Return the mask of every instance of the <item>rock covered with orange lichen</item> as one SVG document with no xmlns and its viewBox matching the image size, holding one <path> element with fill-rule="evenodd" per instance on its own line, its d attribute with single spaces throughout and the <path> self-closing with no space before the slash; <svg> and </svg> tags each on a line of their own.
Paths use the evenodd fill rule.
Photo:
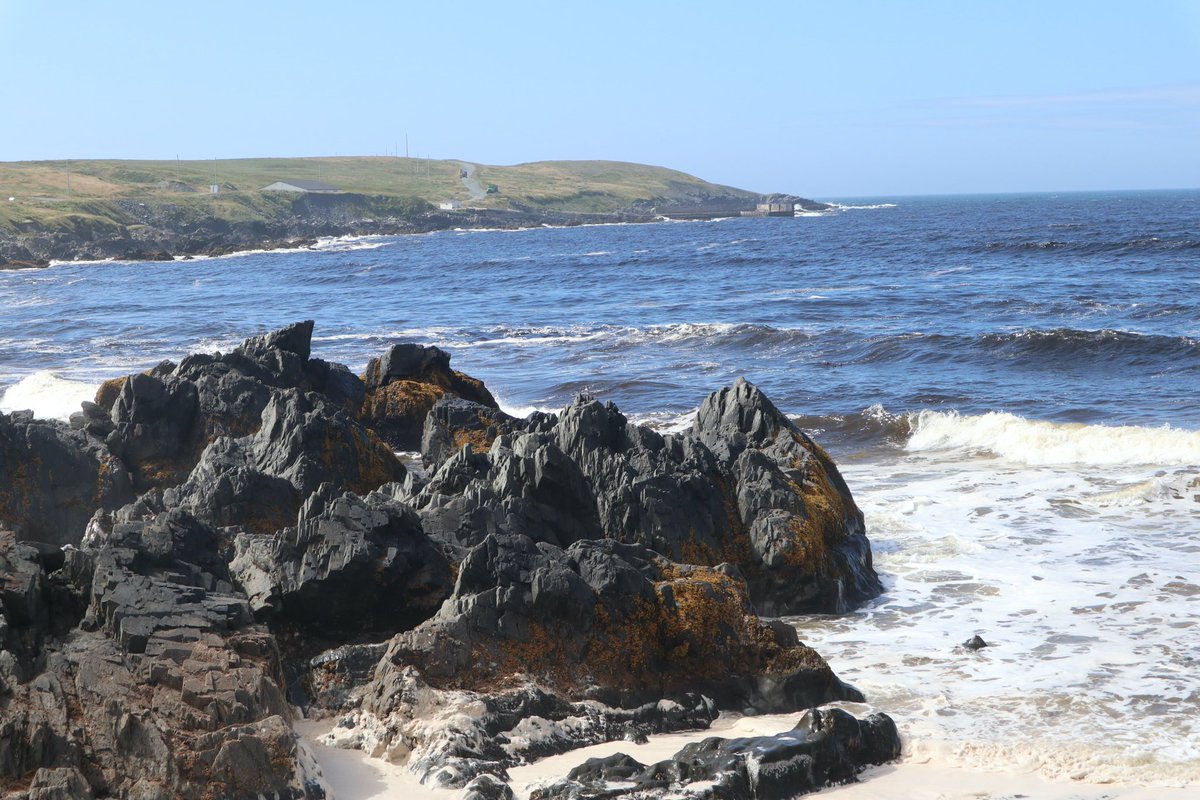
<svg viewBox="0 0 1200 800">
<path fill-rule="evenodd" d="M 566 549 L 518 535 L 493 535 L 467 553 L 460 566 L 453 594 L 433 618 L 394 639 L 376 681 L 387 682 L 388 665 L 416 666 L 431 685 L 479 690 L 529 678 L 576 696 L 587 696 L 625 707 L 687 691 L 699 691 L 717 700 L 722 707 L 774 712 L 837 700 L 862 699 L 858 692 L 840 682 L 817 653 L 799 643 L 790 626 L 764 624 L 754 613 L 742 575 L 729 564 L 710 567 L 674 563 L 640 545 L 624 544 L 611 540 L 579 540 Z"/>
<path fill-rule="evenodd" d="M 607 540 L 581 540 L 564 549 L 518 535 L 492 536 L 471 550 L 461 564 L 455 590 L 436 615 L 418 627 L 394 637 L 364 693 L 362 712 L 343 735 L 370 738 L 370 749 L 394 754 L 437 783 L 460 785 L 481 772 L 496 772 L 519 760 L 606 740 L 707 724 L 719 709 L 756 713 L 788 712 L 837 700 L 862 701 L 862 695 L 839 680 L 816 652 L 800 643 L 790 625 L 764 623 L 755 615 L 737 568 L 675 564 L 644 547 Z M 421 718 L 420 707 L 465 705 L 476 704 L 476 713 L 445 727 Z M 498 730 L 509 746 L 495 748 Z"/>
<path fill-rule="evenodd" d="M 360 418 L 395 449 L 412 451 L 419 449 L 426 418 L 431 409 L 444 397 L 458 397 L 492 409 L 498 409 L 497 403 L 482 381 L 450 368 L 450 354 L 436 347 L 407 343 L 392 346 L 382 357 L 371 359 L 363 379 L 366 391 Z"/>
<path fill-rule="evenodd" d="M 793 613 L 800 609 L 843 611 L 877 595 L 883 589 L 875 572 L 862 515 L 838 469 L 826 452 L 784 415 L 756 386 L 740 378 L 734 385 L 710 395 L 700 407 L 691 431 L 716 457 L 729 480 L 730 492 L 736 504 L 735 529 L 742 529 L 751 554 L 743 566 L 755 589 L 755 602 L 762 614 Z"/>
</svg>

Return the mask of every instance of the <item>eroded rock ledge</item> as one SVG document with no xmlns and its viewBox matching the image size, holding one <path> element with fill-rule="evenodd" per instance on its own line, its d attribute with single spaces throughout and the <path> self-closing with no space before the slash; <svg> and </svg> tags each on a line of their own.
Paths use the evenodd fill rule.
<svg viewBox="0 0 1200 800">
<path fill-rule="evenodd" d="M 707 726 L 721 710 L 781 713 L 861 697 L 786 625 L 757 615 L 847 610 L 879 592 L 861 514 L 831 459 L 751 384 L 741 381 L 706 398 L 691 429 L 671 436 L 630 424 L 615 406 L 581 396 L 557 415 L 505 416 L 480 381 L 450 369 L 448 353 L 418 345 L 398 345 L 373 361 L 364 377 L 311 356 L 312 321 L 249 339 L 230 354 L 198 354 L 107 383 L 67 426 L 19 413 L 0 415 L 0 787 L 13 797 L 325 797 L 327 788 L 292 727 L 296 712 L 337 715 L 333 739 L 403 763 L 434 784 L 463 787 L 464 797 L 504 797 L 507 767 L 593 743 Z M 811 714 L 806 730 L 755 744 L 713 743 L 679 759 L 708 767 L 604 765 L 568 775 L 554 797 L 599 796 L 617 771 L 632 777 L 631 797 L 660 797 L 687 779 L 711 781 L 717 797 L 769 797 L 747 783 L 745 749 L 773 753 L 811 789 L 899 753 L 890 719 Z M 392 450 L 420 445 L 428 475 L 407 472 Z"/>
</svg>

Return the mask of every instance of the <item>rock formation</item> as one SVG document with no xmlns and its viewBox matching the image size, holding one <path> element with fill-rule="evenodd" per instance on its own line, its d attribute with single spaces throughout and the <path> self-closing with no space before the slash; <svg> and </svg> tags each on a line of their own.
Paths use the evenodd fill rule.
<svg viewBox="0 0 1200 800">
<path fill-rule="evenodd" d="M 761 614 L 842 612 L 878 594 L 881 588 L 873 569 L 862 516 L 831 459 L 751 384 L 741 380 L 705 400 L 690 431 L 669 436 L 629 423 L 616 407 L 582 396 L 556 416 L 540 415 L 525 421 L 482 416 L 467 405 L 438 405 L 428 419 L 425 438 L 428 457 L 438 468 L 411 498 L 429 534 L 453 547 L 470 548 L 492 533 L 521 533 L 564 548 L 581 539 L 605 538 L 639 543 L 678 562 L 714 566 L 725 562 L 736 565 L 747 581 L 752 601 Z M 444 459 L 447 439 L 455 436 L 469 446 Z"/>
<path fill-rule="evenodd" d="M 647 767 L 622 753 L 603 759 L 591 759 L 571 771 L 565 779 L 533 792 L 530 800 L 581 800 L 585 798 L 657 798 L 673 790 L 685 790 L 687 797 L 708 800 L 766 800 L 770 798 L 791 798 L 834 784 L 852 782 L 865 765 L 885 763 L 900 756 L 895 726 L 885 715 L 873 715 L 860 722 L 844 711 L 811 709 L 790 733 L 726 740 L 715 736 L 685 747 L 672 758 Z"/>
<path fill-rule="evenodd" d="M 326 788 L 293 725 L 297 707 L 340 718 L 331 739 L 402 762 L 434 784 L 462 787 L 466 798 L 508 797 L 507 767 L 586 744 L 707 726 L 721 710 L 776 712 L 862 698 L 784 623 L 762 621 L 757 614 L 844 610 L 879 591 L 860 514 L 830 458 L 750 384 L 741 382 L 706 399 L 690 432 L 667 436 L 629 423 L 614 406 L 581 397 L 557 415 L 507 416 L 479 381 L 452 370 L 444 350 L 399 344 L 369 365 L 365 379 L 310 355 L 311 321 L 248 339 L 229 354 L 195 355 L 105 384 L 69 425 L 36 420 L 26 412 L 0 416 L 0 788 L 15 797 L 321 798 Z M 745 794 L 748 747 L 762 754 L 781 791 L 849 778 L 861 765 L 894 756 L 899 742 L 889 720 L 821 714 L 803 732 L 770 744 L 716 743 L 654 768 L 625 762 L 567 776 L 560 796 L 592 796 L 618 770 L 631 776 L 637 797 L 665 797 L 661 774 L 727 787 L 724 797 L 776 796 Z M 419 447 L 429 475 L 406 471 L 391 449 Z"/>
<path fill-rule="evenodd" d="M 497 403 L 481 381 L 449 368 L 450 355 L 439 348 L 412 344 L 393 345 L 382 357 L 370 359 L 364 379 L 367 394 L 362 407 L 362 419 L 395 449 L 413 451 L 420 447 L 426 416 L 438 401 L 445 397 L 458 397 L 494 410 L 498 409 Z"/>
</svg>

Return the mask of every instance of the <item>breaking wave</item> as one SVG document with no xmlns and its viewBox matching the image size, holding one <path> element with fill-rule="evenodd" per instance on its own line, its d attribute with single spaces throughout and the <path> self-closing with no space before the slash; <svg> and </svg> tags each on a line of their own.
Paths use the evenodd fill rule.
<svg viewBox="0 0 1200 800">
<path fill-rule="evenodd" d="M 973 455 L 990 455 L 1023 465 L 1058 465 L 1111 466 L 1120 465 L 1189 466 L 1200 465 L 1200 432 L 1168 427 L 1114 426 L 1038 421 L 1003 412 L 967 416 L 951 411 L 924 410 L 908 416 L 911 433 L 904 445 L 909 452 L 956 451 Z"/>
<path fill-rule="evenodd" d="M 71 414 L 80 411 L 80 402 L 93 399 L 98 388 L 98 384 L 65 379 L 49 371 L 38 371 L 23 378 L 15 384 L 0 391 L 0 412 L 8 413 L 20 410 L 32 410 L 37 418 L 67 420 Z"/>
</svg>

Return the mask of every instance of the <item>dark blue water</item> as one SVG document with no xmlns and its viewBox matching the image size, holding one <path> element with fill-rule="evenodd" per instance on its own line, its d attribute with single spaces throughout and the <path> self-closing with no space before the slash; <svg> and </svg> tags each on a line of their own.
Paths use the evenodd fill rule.
<svg viewBox="0 0 1200 800">
<path fill-rule="evenodd" d="M 200 349 L 227 349 L 244 336 L 305 317 L 318 321 L 314 354 L 359 368 L 393 341 L 433 342 L 452 351 L 456 368 L 483 377 L 508 406 L 559 406 L 582 390 L 616 401 L 627 413 L 676 412 L 694 408 L 707 393 L 742 375 L 758 383 L 787 411 L 819 416 L 852 415 L 878 403 L 892 413 L 931 408 L 974 414 L 999 409 L 1037 420 L 1200 427 L 1200 192 L 898 198 L 891 207 L 848 209 L 822 216 L 499 232 L 451 232 L 376 240 L 374 249 L 331 248 L 322 252 L 252 254 L 232 258 L 161 264 L 68 264 L 31 272 L 0 272 L 0 389 L 45 369 L 70 380 L 97 380 Z"/>
</svg>

